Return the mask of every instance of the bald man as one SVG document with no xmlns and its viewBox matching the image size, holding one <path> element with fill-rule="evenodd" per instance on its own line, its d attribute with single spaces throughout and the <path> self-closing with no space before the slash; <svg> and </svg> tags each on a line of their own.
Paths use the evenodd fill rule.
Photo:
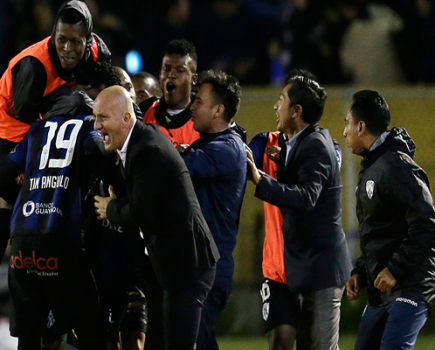
<svg viewBox="0 0 435 350">
<path fill-rule="evenodd" d="M 216 265 L 219 255 L 215 244 L 200 209 L 186 165 L 168 138 L 154 125 L 137 122 L 128 93 L 122 87 L 109 87 L 100 94 L 94 103 L 95 127 L 103 137 L 106 150 L 118 150 L 122 172 L 127 184 L 127 192 L 128 200 L 119 201 L 112 189 L 108 198 L 95 196 L 95 205 L 99 220 L 107 219 L 124 227 L 139 226 L 144 234 L 144 238 L 156 276 L 164 291 L 163 302 L 163 319 L 166 350 L 193 350 L 197 336 L 203 303 L 214 281 Z"/>
</svg>

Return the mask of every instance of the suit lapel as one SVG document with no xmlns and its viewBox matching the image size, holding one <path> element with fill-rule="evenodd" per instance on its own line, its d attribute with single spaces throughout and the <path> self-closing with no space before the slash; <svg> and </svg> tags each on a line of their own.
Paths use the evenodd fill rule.
<svg viewBox="0 0 435 350">
<path fill-rule="evenodd" d="M 288 158 L 288 161 L 285 163 L 286 154 L 284 152 L 283 156 L 284 159 L 282 160 L 283 164 L 282 163 L 283 169 L 284 169 L 282 173 L 284 174 L 288 170 L 286 169 L 291 169 L 290 164 L 292 164 L 296 157 L 297 149 L 298 151 L 299 146 L 305 138 L 313 132 L 317 130 L 318 130 L 318 124 L 316 123 L 317 124 L 312 124 L 307 127 L 306 128 L 298 137 L 295 143 L 290 151 Z M 286 153 L 286 148 L 284 148 L 284 149 Z"/>
<path fill-rule="evenodd" d="M 131 156 L 132 147 L 139 142 L 140 138 L 141 129 L 146 125 L 142 122 L 136 121 L 131 136 L 127 149 L 125 167 L 123 167 L 122 162 L 120 166 L 120 167 L 124 169 L 121 169 L 121 172 L 124 178 L 128 172 L 129 165 Z"/>
</svg>

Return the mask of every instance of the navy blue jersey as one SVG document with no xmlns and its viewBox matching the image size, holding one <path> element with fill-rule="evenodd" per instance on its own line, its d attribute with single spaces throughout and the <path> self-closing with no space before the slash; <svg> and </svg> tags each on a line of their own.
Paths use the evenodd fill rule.
<svg viewBox="0 0 435 350">
<path fill-rule="evenodd" d="M 16 167 L 24 171 L 24 182 L 14 207 L 11 225 L 11 236 L 24 235 L 38 235 L 50 233 L 60 234 L 73 241 L 80 242 L 82 226 L 82 218 L 84 199 L 91 175 L 92 161 L 86 157 L 90 154 L 95 154 L 88 149 L 93 147 L 100 149 L 102 142 L 101 136 L 93 129 L 93 121 L 87 115 L 79 115 L 73 118 L 54 116 L 37 122 L 33 124 L 26 136 L 8 156 L 9 160 L 15 163 Z"/>
</svg>

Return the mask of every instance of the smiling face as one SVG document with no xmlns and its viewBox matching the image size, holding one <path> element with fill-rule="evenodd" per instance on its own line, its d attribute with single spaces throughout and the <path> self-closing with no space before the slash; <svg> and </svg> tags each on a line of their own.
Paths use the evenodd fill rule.
<svg viewBox="0 0 435 350">
<path fill-rule="evenodd" d="M 288 92 L 292 85 L 293 84 L 289 84 L 284 87 L 281 93 L 279 99 L 275 104 L 274 108 L 276 112 L 276 116 L 277 130 L 285 133 L 288 135 L 292 134 L 295 127 L 294 122 L 292 116 L 294 112 L 294 106 L 291 106 L 291 101 L 288 95 Z"/>
<path fill-rule="evenodd" d="M 67 24 L 59 21 L 56 27 L 55 43 L 56 51 L 63 69 L 74 69 L 80 61 L 84 55 L 86 46 L 86 36 L 84 24 Z"/>
<path fill-rule="evenodd" d="M 194 71 L 194 63 L 192 59 L 189 55 L 185 56 L 178 54 L 168 54 L 163 57 L 162 66 L 159 79 L 160 85 L 164 95 L 167 106 L 174 109 L 182 109 L 187 107 L 190 102 L 191 86 L 196 83 L 197 75 Z"/>
<path fill-rule="evenodd" d="M 216 114 L 218 107 L 214 100 L 213 89 L 212 84 L 203 84 L 197 94 L 196 98 L 194 102 L 190 108 L 192 112 L 192 120 L 194 123 L 194 129 L 200 133 L 210 133 L 214 132 L 214 126 L 213 121 L 216 116 Z"/>
</svg>

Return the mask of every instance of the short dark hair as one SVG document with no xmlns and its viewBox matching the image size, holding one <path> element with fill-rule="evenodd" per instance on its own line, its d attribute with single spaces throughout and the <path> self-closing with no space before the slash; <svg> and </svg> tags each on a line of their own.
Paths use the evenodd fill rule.
<svg viewBox="0 0 435 350">
<path fill-rule="evenodd" d="M 239 82 L 236 78 L 218 69 L 212 69 L 201 73 L 199 77 L 199 85 L 208 84 L 212 85 L 213 89 L 214 101 L 225 106 L 224 118 L 228 123 L 235 116 L 239 108 L 242 94 Z"/>
<path fill-rule="evenodd" d="M 121 81 L 120 76 L 118 72 L 113 65 L 107 62 L 95 62 L 93 61 L 88 64 L 84 65 L 79 73 L 78 78 L 77 76 L 76 84 L 89 85 L 93 87 L 99 87 L 100 85 L 104 85 L 107 87 L 115 85 L 121 86 Z"/>
<path fill-rule="evenodd" d="M 293 69 L 288 72 L 285 79 L 285 85 L 287 85 L 290 83 L 290 79 L 296 76 L 300 76 L 308 78 L 312 80 L 317 81 L 317 77 L 310 71 L 305 69 L 301 69 L 295 68 L 297 69 Z"/>
<path fill-rule="evenodd" d="M 389 107 L 386 101 L 377 91 L 367 90 L 362 90 L 355 93 L 352 98 L 353 100 L 350 111 L 356 121 L 364 121 L 368 129 L 374 136 L 378 136 L 387 130 L 391 120 Z"/>
<path fill-rule="evenodd" d="M 288 91 L 288 95 L 291 101 L 291 105 L 298 104 L 302 106 L 302 118 L 306 123 L 313 124 L 317 122 L 321 119 L 323 112 L 327 95 L 324 88 L 319 85 L 315 80 L 303 76 L 297 75 L 289 79 L 288 84 L 292 84 L 291 88 Z"/>
<path fill-rule="evenodd" d="M 171 54 L 178 54 L 182 56 L 190 56 L 194 62 L 193 72 L 196 72 L 197 60 L 197 56 L 196 49 L 193 43 L 184 39 L 175 39 L 177 40 L 172 40 L 166 47 L 164 53 L 164 55 Z"/>
</svg>

